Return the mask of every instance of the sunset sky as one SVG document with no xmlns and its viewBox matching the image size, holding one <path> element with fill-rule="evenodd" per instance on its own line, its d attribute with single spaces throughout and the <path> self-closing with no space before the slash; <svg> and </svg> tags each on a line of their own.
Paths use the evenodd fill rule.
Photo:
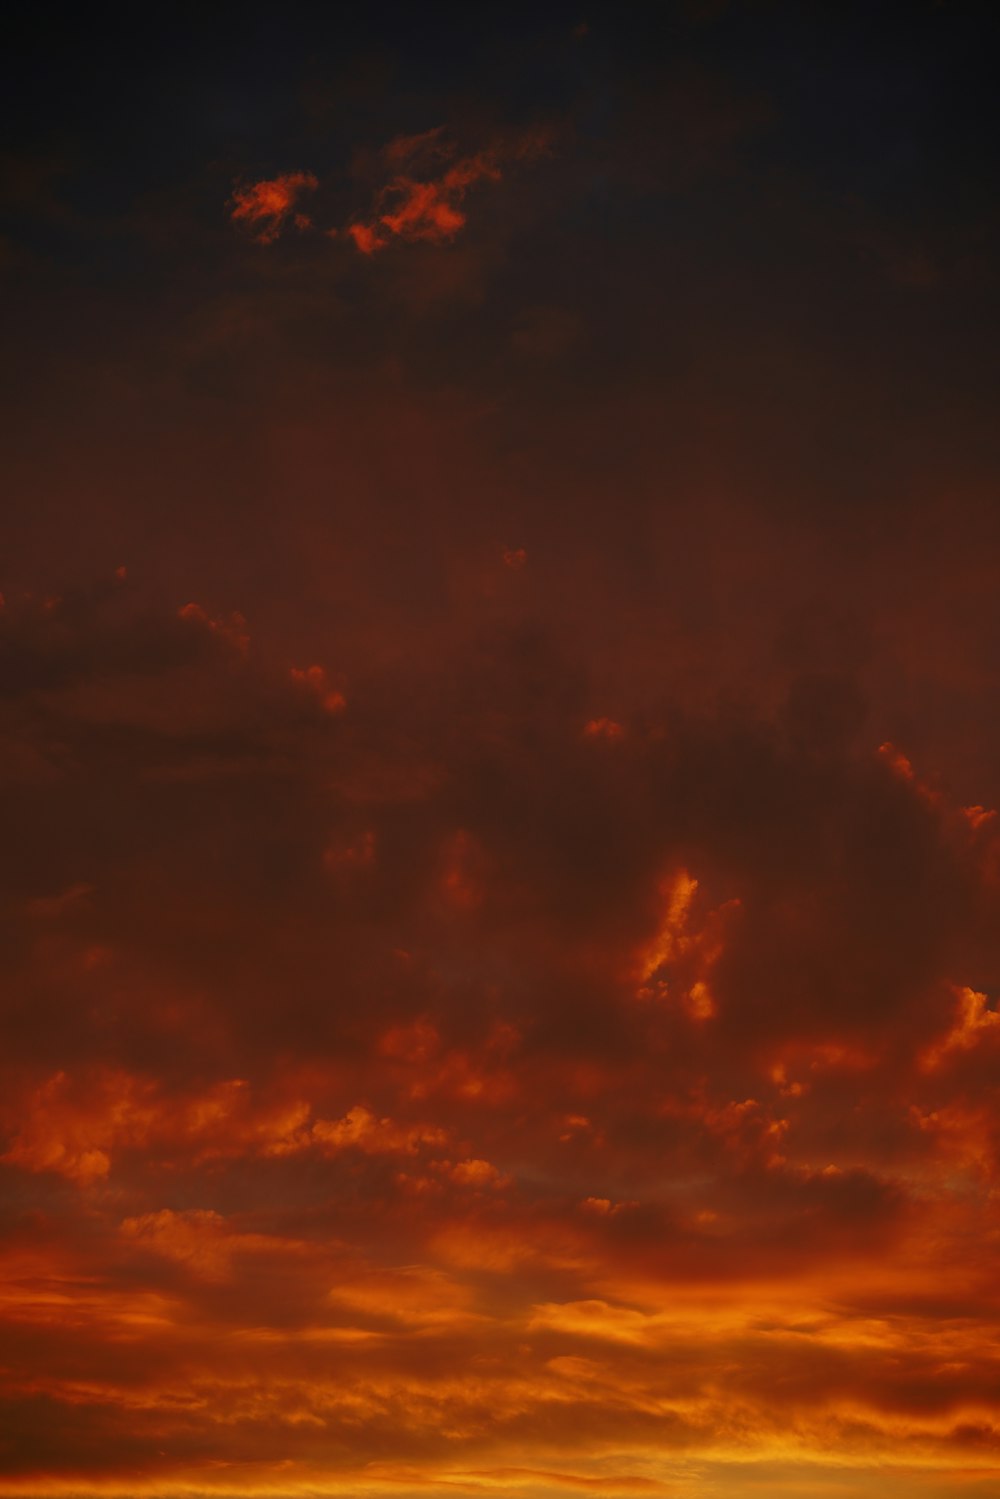
<svg viewBox="0 0 1000 1499">
<path fill-rule="evenodd" d="M 286 4 L 17 10 L 5 51 L 0 578 L 0 1499 L 937 1499 L 997 1499 L 1000 1476 L 1000 495 L 996 50 L 988 5 L 694 0 L 670 5 Z"/>
</svg>

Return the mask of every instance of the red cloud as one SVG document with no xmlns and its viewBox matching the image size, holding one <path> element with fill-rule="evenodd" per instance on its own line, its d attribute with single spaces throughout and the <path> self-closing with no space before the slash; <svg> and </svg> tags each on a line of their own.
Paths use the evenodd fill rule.
<svg viewBox="0 0 1000 1499">
<path fill-rule="evenodd" d="M 374 226 L 358 223 L 348 225 L 347 233 L 353 240 L 357 248 L 364 254 L 371 254 L 382 245 Z"/>
<path fill-rule="evenodd" d="M 444 138 L 442 126 L 419 134 L 396 138 L 381 153 L 390 178 L 377 189 L 372 212 L 349 223 L 343 230 L 362 254 L 372 255 L 396 239 L 448 244 L 467 223 L 463 203 L 469 189 L 483 182 L 499 182 L 503 163 L 537 157 L 549 148 L 549 134 L 543 130 L 529 131 L 453 161 L 456 149 Z M 317 178 L 308 172 L 295 172 L 234 190 L 231 218 L 255 227 L 254 239 L 265 245 L 274 242 L 291 221 L 299 230 L 312 227 L 312 220 L 294 210 L 301 193 L 318 188 Z M 323 230 L 332 239 L 342 232 L 335 226 Z"/>
<path fill-rule="evenodd" d="M 245 617 L 238 611 L 232 612 L 227 619 L 212 617 L 199 603 L 191 602 L 178 609 L 178 618 L 186 622 L 195 624 L 209 630 L 223 639 L 241 653 L 245 653 L 249 648 L 250 640 Z"/>
<path fill-rule="evenodd" d="M 254 237 L 259 243 L 270 244 L 276 239 L 291 217 L 298 201 L 304 192 L 315 190 L 318 186 L 318 180 L 312 173 L 300 171 L 281 175 L 275 178 L 236 188 L 233 195 L 231 215 L 232 221 L 242 221 L 254 229 Z M 295 214 L 294 221 L 298 228 L 310 227 L 310 220 L 302 214 Z"/>
<path fill-rule="evenodd" d="M 592 739 L 618 740 L 624 736 L 624 728 L 620 723 L 606 716 L 602 716 L 588 721 L 583 730 L 584 737 Z"/>
<path fill-rule="evenodd" d="M 454 164 L 436 179 L 421 180 L 402 174 L 395 177 L 382 192 L 380 200 L 383 210 L 371 223 L 353 225 L 351 231 L 359 250 L 370 254 L 384 247 L 394 237 L 410 240 L 423 240 L 438 244 L 449 242 L 465 224 L 466 218 L 460 206 L 469 188 L 481 181 L 498 181 L 501 176 L 497 153 L 483 152 Z"/>
</svg>

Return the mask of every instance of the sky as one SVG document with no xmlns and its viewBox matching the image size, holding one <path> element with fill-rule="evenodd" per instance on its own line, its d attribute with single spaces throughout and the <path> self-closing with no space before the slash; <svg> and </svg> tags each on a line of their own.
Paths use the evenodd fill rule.
<svg viewBox="0 0 1000 1499">
<path fill-rule="evenodd" d="M 490 1499 L 989 1499 L 1000 1491 L 1000 548 L 995 51 L 987 5 L 726 3 L 305 6 L 16 7 L 8 36 L 0 232 L 3 435 L 0 447 L 0 1499 Z"/>
</svg>

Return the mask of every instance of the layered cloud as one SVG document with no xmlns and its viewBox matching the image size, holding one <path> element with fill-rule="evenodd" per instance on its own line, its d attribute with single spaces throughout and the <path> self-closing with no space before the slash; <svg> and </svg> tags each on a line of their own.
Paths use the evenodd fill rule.
<svg viewBox="0 0 1000 1499">
<path fill-rule="evenodd" d="M 533 658 L 495 660 L 478 696 L 382 693 L 338 667 L 282 663 L 237 610 L 149 605 L 121 580 L 70 600 L 20 600 L 3 614 L 4 649 L 19 665 L 7 711 L 8 777 L 34 765 L 55 832 L 7 888 L 9 1023 L 2 1093 L 7 1427 L 4 1492 L 190 1493 L 509 1488 L 701 1494 L 717 1463 L 821 1465 L 835 1448 L 865 1494 L 869 1465 L 980 1472 L 996 1440 L 996 1241 L 991 1219 L 1000 1135 L 994 1086 L 1000 1026 L 984 977 L 998 961 L 996 820 L 926 784 L 901 753 L 862 744 L 817 752 L 775 724 L 693 716 L 626 722 L 588 710 L 585 694 L 525 699 Z M 99 795 L 112 742 L 116 793 L 101 839 L 86 838 L 80 812 Z"/>
<path fill-rule="evenodd" d="M 15 163 L 3 280 L 9 404 L 0 611 L 0 1495 L 29 1499 L 495 1495 L 993 1499 L 999 1474 L 997 1173 L 1000 1148 L 1000 699 L 992 266 L 994 192 L 971 75 L 976 27 L 923 7 L 906 40 L 841 8 L 789 24 L 788 7 L 596 7 L 581 18 L 475 12 L 439 29 L 422 9 L 288 12 L 160 28 L 160 50 L 119 68 L 77 57 L 56 89 L 50 36 L 27 104 L 46 140 Z"/>
</svg>

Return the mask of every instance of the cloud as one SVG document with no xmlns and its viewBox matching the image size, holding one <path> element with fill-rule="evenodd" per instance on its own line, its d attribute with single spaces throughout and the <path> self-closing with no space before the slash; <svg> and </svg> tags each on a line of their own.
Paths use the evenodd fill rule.
<svg viewBox="0 0 1000 1499">
<path fill-rule="evenodd" d="M 508 164 L 534 159 L 548 151 L 552 133 L 539 128 L 503 138 L 495 144 L 463 157 L 439 126 L 417 135 L 397 137 L 385 146 L 380 154 L 385 179 L 377 188 L 370 209 L 342 226 L 330 226 L 323 231 L 333 239 L 345 234 L 359 252 L 369 257 L 395 241 L 450 244 L 467 223 L 464 201 L 470 190 L 485 183 L 499 183 Z M 318 180 L 310 173 L 298 172 L 234 190 L 231 219 L 254 226 L 254 238 L 261 244 L 272 244 L 290 224 L 300 230 L 314 227 L 311 219 L 293 211 L 302 192 L 318 188 Z"/>
<path fill-rule="evenodd" d="M 26 670 L 7 730 L 53 766 L 45 796 L 56 831 L 10 886 L 4 917 L 11 932 L 0 1167 L 13 1209 L 1 1236 L 14 1289 L 0 1305 L 6 1343 L 48 1414 L 18 1405 L 26 1493 L 52 1450 L 66 1473 L 122 1491 L 169 1449 L 175 1481 L 207 1484 L 203 1444 L 234 1462 L 250 1438 L 262 1474 L 292 1449 L 306 1474 L 332 1421 L 347 1431 L 338 1482 L 392 1457 L 432 1484 L 465 1460 L 501 1473 L 515 1444 L 536 1467 L 596 1481 L 607 1451 L 625 1451 L 666 1483 L 663 1453 L 813 1461 L 849 1430 L 864 1460 L 909 1449 L 971 1459 L 982 1443 L 994 1261 L 983 1225 L 1000 1146 L 995 1093 L 996 828 L 904 755 L 840 736 L 820 749 L 781 713 L 752 720 L 621 699 L 626 732 L 609 734 L 607 691 L 547 635 L 500 624 L 476 636 L 341 669 L 342 639 L 272 636 L 230 600 L 208 610 L 95 591 L 50 609 L 27 603 L 12 628 Z M 975 1314 L 936 1311 L 944 1266 L 959 1259 Z M 73 1425 L 83 1417 L 108 1452 L 134 1442 L 129 1469 L 104 1471 Z M 502 566 L 487 537 L 482 578 Z M 325 705 L 350 680 L 350 707 Z"/>
<path fill-rule="evenodd" d="M 290 223 L 301 230 L 312 225 L 307 217 L 295 211 L 298 203 L 305 193 L 313 191 L 319 186 L 318 179 L 310 172 L 298 171 L 234 188 L 230 216 L 233 221 L 247 226 L 258 243 L 265 244 L 273 243 Z"/>
<path fill-rule="evenodd" d="M 291 679 L 316 696 L 325 713 L 341 713 L 347 707 L 347 700 L 343 693 L 330 684 L 325 669 L 317 664 L 306 668 L 291 668 L 290 673 Z"/>
<path fill-rule="evenodd" d="M 354 225 L 351 230 L 358 248 L 368 255 L 384 247 L 394 238 L 406 240 L 422 240 L 438 244 L 448 244 L 465 225 L 466 216 L 461 206 L 470 188 L 484 181 L 498 182 L 502 176 L 498 154 L 489 152 L 457 160 L 435 179 L 426 181 L 401 174 L 393 178 L 380 192 L 377 215 L 367 224 Z"/>
<path fill-rule="evenodd" d="M 61 89 L 26 79 L 28 115 L 75 151 L 17 196 L 4 255 L 9 386 L 0 651 L 0 995 L 0 1494 L 184 1498 L 344 1494 L 771 1496 L 993 1495 L 996 1488 L 1000 975 L 1000 645 L 989 247 L 991 207 L 972 83 L 956 111 L 945 12 L 927 7 L 900 50 L 859 36 L 849 8 L 789 30 L 782 6 L 755 9 L 753 47 L 732 46 L 744 8 L 700 4 L 660 14 L 605 6 L 586 30 L 497 7 L 437 34 L 418 10 L 387 31 L 375 6 L 235 29 L 206 10 L 194 52 L 177 26 L 125 69 L 100 61 L 101 109 L 78 108 L 93 67 Z M 914 167 L 913 76 L 924 113 L 949 122 Z M 562 120 L 552 161 L 542 140 L 501 121 Z M 131 139 L 94 183 L 119 116 Z"/>
</svg>

